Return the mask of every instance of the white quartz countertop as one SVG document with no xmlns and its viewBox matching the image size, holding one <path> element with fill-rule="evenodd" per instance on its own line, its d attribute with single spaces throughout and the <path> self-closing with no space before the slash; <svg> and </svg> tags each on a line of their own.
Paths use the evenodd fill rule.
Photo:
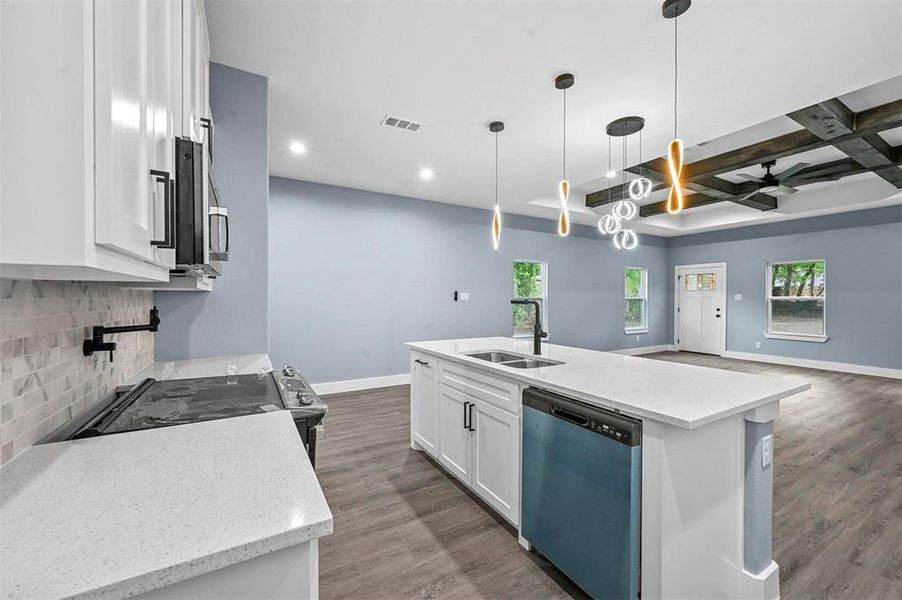
<svg viewBox="0 0 902 600">
<path fill-rule="evenodd" d="M 511 379 L 567 395 L 602 407 L 620 410 L 625 413 L 687 428 L 694 428 L 762 406 L 809 389 L 811 384 L 797 379 L 755 375 L 551 344 L 543 344 L 543 357 L 565 362 L 559 365 L 529 369 L 518 369 L 469 357 L 464 354 L 482 350 L 503 350 L 532 355 L 533 339 L 489 337 L 406 343 L 409 348 L 464 364 Z"/>
<path fill-rule="evenodd" d="M 235 365 L 239 374 L 253 374 L 261 372 L 271 372 L 273 368 L 268 354 L 232 355 L 170 361 L 157 361 L 149 367 L 137 373 L 126 384 L 132 385 L 136 384 L 149 377 L 159 380 L 186 379 L 203 377 L 226 376 L 229 365 Z"/>
<path fill-rule="evenodd" d="M 288 411 L 275 412 L 35 446 L 0 469 L 0 597 L 12 599 L 57 598 L 122 598 L 151 590 L 332 533 L 332 515 Z"/>
</svg>

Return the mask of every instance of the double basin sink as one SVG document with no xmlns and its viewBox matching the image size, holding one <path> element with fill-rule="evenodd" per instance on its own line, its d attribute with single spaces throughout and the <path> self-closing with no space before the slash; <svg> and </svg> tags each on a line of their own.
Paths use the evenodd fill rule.
<svg viewBox="0 0 902 600">
<path fill-rule="evenodd" d="M 501 351 L 489 350 L 491 351 L 484 351 L 465 353 L 463 355 L 513 368 L 524 369 L 544 367 L 565 364 L 561 361 L 558 361 L 545 358 L 539 358 L 531 356 Z"/>
</svg>

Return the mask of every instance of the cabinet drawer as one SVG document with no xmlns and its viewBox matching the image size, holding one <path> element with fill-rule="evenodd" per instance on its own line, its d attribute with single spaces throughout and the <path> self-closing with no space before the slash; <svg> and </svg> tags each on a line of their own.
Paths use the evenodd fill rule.
<svg viewBox="0 0 902 600">
<path fill-rule="evenodd" d="M 520 414 L 520 388 L 518 384 L 477 371 L 458 364 L 442 361 L 439 368 L 439 382 L 514 414 Z"/>
</svg>

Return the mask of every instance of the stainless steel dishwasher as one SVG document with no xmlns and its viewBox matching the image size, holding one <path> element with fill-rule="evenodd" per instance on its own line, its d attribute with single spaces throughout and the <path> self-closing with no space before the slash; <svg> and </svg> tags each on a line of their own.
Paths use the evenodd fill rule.
<svg viewBox="0 0 902 600">
<path fill-rule="evenodd" d="M 640 421 L 588 405 L 573 399 L 535 388 L 527 388 L 523 393 L 522 511 L 521 533 L 529 543 L 586 592 L 596 599 L 635 599 L 639 597 L 640 575 L 641 425 Z"/>
</svg>

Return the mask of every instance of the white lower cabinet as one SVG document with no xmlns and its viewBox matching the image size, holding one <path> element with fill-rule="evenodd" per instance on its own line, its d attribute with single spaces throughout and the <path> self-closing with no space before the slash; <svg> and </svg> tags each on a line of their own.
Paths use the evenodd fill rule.
<svg viewBox="0 0 902 600">
<path fill-rule="evenodd" d="M 440 408 L 439 423 L 439 461 L 449 471 L 471 487 L 472 438 L 468 425 L 473 410 L 469 407 L 475 404 L 475 400 L 469 396 L 440 383 L 439 388 L 439 404 Z"/>
<path fill-rule="evenodd" d="M 472 478 L 471 487 L 490 505 L 514 524 L 519 524 L 520 438 L 520 417 L 512 414 L 481 401 L 477 401 L 472 436 Z"/>
<path fill-rule="evenodd" d="M 436 361 L 427 357 L 413 355 L 411 361 L 411 445 L 420 447 L 435 458 L 439 459 L 438 444 L 438 416 L 439 411 Z"/>
<path fill-rule="evenodd" d="M 455 364 L 453 368 L 433 357 L 411 354 L 411 445 L 434 456 L 446 470 L 464 483 L 489 505 L 514 525 L 518 526 L 520 515 L 520 416 L 497 406 L 498 402 L 487 402 L 487 390 L 512 385 L 518 390 L 510 393 L 519 400 L 519 387 L 512 382 L 496 380 L 482 373 L 467 373 L 467 367 Z M 460 383 L 462 377 L 466 379 L 466 386 Z M 455 378 L 445 377 L 453 371 Z"/>
</svg>

